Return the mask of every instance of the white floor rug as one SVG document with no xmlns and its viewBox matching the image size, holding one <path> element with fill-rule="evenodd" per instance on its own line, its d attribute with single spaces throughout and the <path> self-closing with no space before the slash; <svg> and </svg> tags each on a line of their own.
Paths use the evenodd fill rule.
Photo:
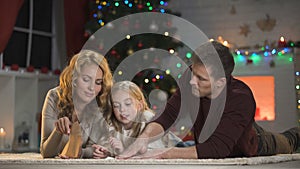
<svg viewBox="0 0 300 169">
<path fill-rule="evenodd" d="M 65 159 L 53 158 L 43 159 L 40 154 L 36 153 L 28 153 L 16 154 L 4 153 L 0 155 L 0 165 L 5 164 L 32 164 L 45 165 L 43 164 L 76 165 L 78 164 L 83 165 L 109 165 L 113 164 L 120 165 L 125 165 L 129 164 L 136 165 L 160 165 L 164 164 L 165 165 L 169 164 L 176 165 L 176 164 L 181 165 L 185 164 L 194 165 L 250 165 L 267 164 L 284 162 L 297 160 L 300 161 L 300 154 L 282 154 L 271 156 L 266 156 L 246 158 L 236 158 L 214 159 L 165 159 L 159 160 L 155 159 L 135 160 L 131 159 L 125 160 L 118 160 L 110 158 L 111 159 Z"/>
</svg>

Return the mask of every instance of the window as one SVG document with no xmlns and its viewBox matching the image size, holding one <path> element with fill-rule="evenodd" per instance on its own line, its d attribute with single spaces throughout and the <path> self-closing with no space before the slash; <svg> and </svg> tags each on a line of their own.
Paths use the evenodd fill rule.
<svg viewBox="0 0 300 169">
<path fill-rule="evenodd" d="M 13 33 L 8 43 L 6 48 L 3 53 L 3 61 L 5 65 L 17 64 L 21 67 L 28 67 L 30 64 L 36 68 L 46 67 L 51 70 L 52 69 L 57 68 L 57 66 L 53 65 L 53 59 L 58 58 L 57 54 L 56 41 L 56 34 L 55 36 L 56 29 L 53 25 L 56 23 L 54 12 L 55 5 L 58 5 L 57 0 L 24 0 L 23 5 L 20 10 L 17 18 Z"/>
</svg>

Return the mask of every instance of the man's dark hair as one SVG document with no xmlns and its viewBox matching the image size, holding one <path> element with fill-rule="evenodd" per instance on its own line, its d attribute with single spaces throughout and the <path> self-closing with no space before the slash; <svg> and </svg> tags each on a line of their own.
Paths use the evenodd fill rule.
<svg viewBox="0 0 300 169">
<path fill-rule="evenodd" d="M 217 79 L 223 77 L 224 77 L 224 73 L 227 80 L 229 79 L 233 71 L 235 65 L 233 56 L 228 47 L 227 47 L 216 41 L 210 41 L 206 43 L 205 43 L 199 47 L 193 52 L 192 59 L 194 63 L 195 64 L 199 64 L 204 65 L 207 67 L 211 67 L 212 72 L 211 73 L 212 76 Z"/>
</svg>

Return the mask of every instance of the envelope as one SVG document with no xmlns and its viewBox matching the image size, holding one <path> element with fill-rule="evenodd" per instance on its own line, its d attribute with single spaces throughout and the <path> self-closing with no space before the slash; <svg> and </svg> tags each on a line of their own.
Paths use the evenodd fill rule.
<svg viewBox="0 0 300 169">
<path fill-rule="evenodd" d="M 78 158 L 80 157 L 80 153 L 82 146 L 82 141 L 81 128 L 79 123 L 77 122 L 76 122 L 72 124 L 70 133 L 69 138 L 69 139 L 62 152 L 61 155 L 66 156 L 70 158 Z"/>
</svg>

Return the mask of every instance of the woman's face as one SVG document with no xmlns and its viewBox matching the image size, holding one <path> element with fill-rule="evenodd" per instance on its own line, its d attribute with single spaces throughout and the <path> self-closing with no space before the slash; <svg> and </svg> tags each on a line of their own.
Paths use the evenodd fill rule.
<svg viewBox="0 0 300 169">
<path fill-rule="evenodd" d="M 74 89 L 75 96 L 77 96 L 78 100 L 79 101 L 86 104 L 90 103 L 94 98 L 98 95 L 102 88 L 103 78 L 103 72 L 98 65 L 94 64 L 87 64 L 82 67 L 81 71 L 78 76 L 78 77 L 75 82 L 76 86 Z"/>
<path fill-rule="evenodd" d="M 120 90 L 118 90 L 112 93 L 113 108 L 116 119 L 121 123 L 122 123 L 125 128 L 126 129 L 130 129 L 132 126 L 132 124 L 136 117 L 141 107 L 141 104 L 128 93 L 128 92 Z"/>
</svg>

